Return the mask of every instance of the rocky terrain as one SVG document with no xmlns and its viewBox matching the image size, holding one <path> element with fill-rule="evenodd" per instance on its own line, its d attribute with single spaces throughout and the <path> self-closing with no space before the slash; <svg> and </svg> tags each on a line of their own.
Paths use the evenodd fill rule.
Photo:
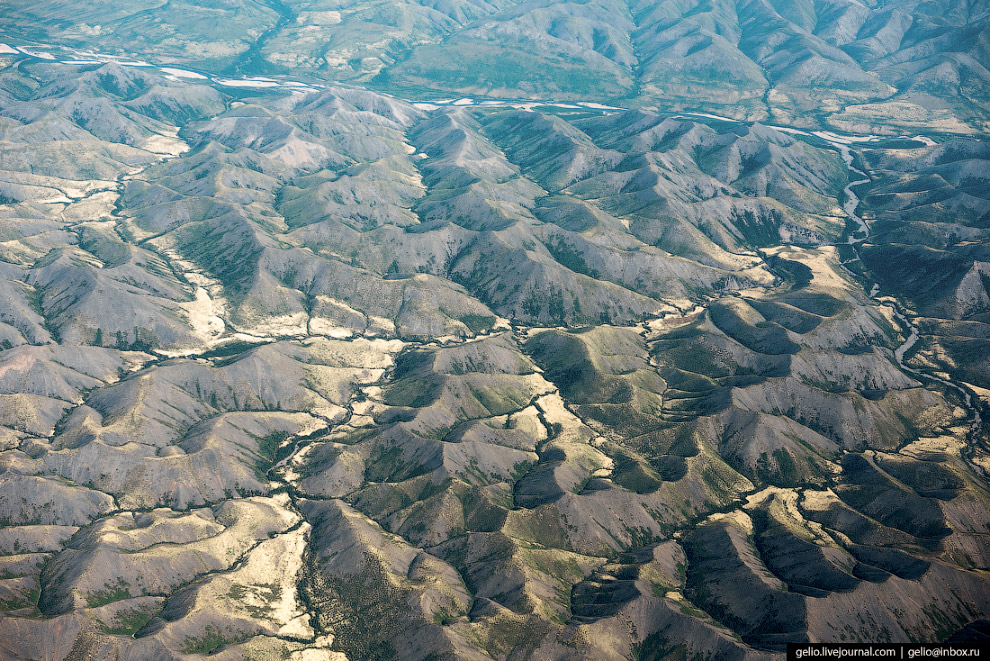
<svg viewBox="0 0 990 661">
<path fill-rule="evenodd" d="M 0 60 L 0 658 L 105 659 L 587 659 L 780 658 L 786 641 L 939 641 L 990 617 L 990 459 L 983 420 L 990 397 L 990 144 L 986 139 L 986 13 L 963 3 L 639 3 L 462 3 L 118 3 L 13 3 L 0 19 Z M 28 39 L 87 49 L 98 38 L 105 48 L 155 60 L 156 66 L 29 45 Z M 447 92 L 502 97 L 498 103 L 436 103 Z M 480 80 L 496 55 L 505 81 Z M 629 109 L 595 105 L 613 97 Z"/>
</svg>

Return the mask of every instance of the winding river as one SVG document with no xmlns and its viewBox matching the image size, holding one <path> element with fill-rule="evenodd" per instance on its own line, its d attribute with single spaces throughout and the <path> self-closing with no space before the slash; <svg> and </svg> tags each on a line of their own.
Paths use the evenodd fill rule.
<svg viewBox="0 0 990 661">
<path fill-rule="evenodd" d="M 907 336 L 903 343 L 895 349 L 894 356 L 900 368 L 918 377 L 937 382 L 960 393 L 966 409 L 970 412 L 972 419 L 969 435 L 970 441 L 974 441 L 983 424 L 979 406 L 974 404 L 974 393 L 963 385 L 955 381 L 943 378 L 926 370 L 916 368 L 906 364 L 905 357 L 921 338 L 917 327 L 889 297 L 881 298 L 879 284 L 874 283 L 868 294 L 874 301 L 891 309 L 895 317 L 905 330 Z M 854 166 L 854 156 L 849 146 L 838 142 L 827 141 L 839 151 L 850 173 L 850 183 L 843 189 L 846 197 L 843 207 L 845 213 L 859 228 L 847 238 L 847 244 L 859 247 L 870 235 L 870 227 L 856 212 L 861 200 L 852 188 L 870 182 L 868 175 Z M 987 472 L 980 466 L 972 461 L 973 446 L 972 442 L 963 454 L 964 459 L 977 473 L 987 476 Z"/>
<path fill-rule="evenodd" d="M 0 54 L 19 54 L 34 58 L 71 65 L 116 62 L 121 65 L 155 69 L 173 78 L 206 79 L 215 84 L 228 87 L 255 88 L 281 87 L 294 92 L 314 91 L 325 86 L 279 78 L 249 77 L 224 77 L 209 73 L 169 67 L 162 67 L 142 61 L 127 61 L 119 57 L 79 51 L 55 46 L 16 46 L 0 43 Z M 868 175 L 854 166 L 854 154 L 849 144 L 876 140 L 879 136 L 847 136 L 825 131 L 809 131 L 790 127 L 769 125 L 783 133 L 813 136 L 825 141 L 839 152 L 850 174 L 850 181 L 844 190 L 843 212 L 858 227 L 846 238 L 846 244 L 858 248 L 870 235 L 870 226 L 856 213 L 861 200 L 852 188 L 871 182 Z M 937 382 L 960 393 L 972 419 L 969 438 L 973 441 L 983 425 L 978 405 L 974 405 L 974 393 L 959 382 L 943 378 L 926 370 L 911 367 L 905 361 L 905 357 L 921 338 L 918 329 L 890 297 L 879 297 L 879 285 L 873 283 L 869 296 L 879 304 L 890 308 L 907 333 L 906 339 L 893 353 L 900 368 L 921 378 Z M 481 106 L 502 105 L 527 109 L 536 105 L 620 111 L 625 109 L 588 102 L 557 103 L 550 101 L 488 100 L 478 101 L 468 98 L 425 102 L 409 101 L 418 106 Z M 253 50 L 247 52 L 230 71 L 236 73 L 246 68 L 257 68 L 261 45 L 272 35 L 266 33 Z M 279 0 L 268 0 L 266 4 L 279 15 L 278 26 L 282 25 L 292 18 L 291 10 Z M 684 113 L 693 116 L 729 122 L 739 121 L 731 118 L 702 113 Z M 964 458 L 977 472 L 986 476 L 987 472 L 964 453 Z M 68 53 L 69 57 L 60 59 L 45 49 Z M 913 137 L 928 146 L 936 143 L 924 136 Z M 967 448 L 970 456 L 974 450 L 972 442 Z"/>
</svg>

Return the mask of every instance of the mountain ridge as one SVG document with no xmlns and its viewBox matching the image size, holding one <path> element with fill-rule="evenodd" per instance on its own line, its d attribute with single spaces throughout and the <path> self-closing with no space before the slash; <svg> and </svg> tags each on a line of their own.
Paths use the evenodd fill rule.
<svg viewBox="0 0 990 661">
<path fill-rule="evenodd" d="M 441 26 L 494 24 L 506 42 L 543 30 L 534 51 L 564 41 L 575 60 L 628 67 L 652 38 L 661 46 L 653 75 L 671 71 L 664 52 L 683 59 L 726 44 L 691 30 L 740 30 L 773 13 L 777 50 L 764 61 L 798 80 L 843 43 L 895 59 L 910 22 L 921 43 L 932 43 L 932 22 L 983 20 L 957 5 L 936 21 L 911 2 L 887 13 L 855 3 L 716 2 L 689 16 L 680 3 L 476 3 L 378 5 L 350 14 L 315 3 L 288 5 L 299 21 L 257 4 L 233 2 L 236 31 L 261 46 L 221 54 L 233 69 L 199 78 L 115 62 L 72 63 L 0 52 L 0 221 L 0 645 L 10 658 L 115 658 L 466 659 L 779 658 L 786 641 L 942 640 L 987 615 L 987 528 L 986 377 L 986 140 L 931 131 L 916 139 L 847 133 L 817 116 L 800 129 L 779 117 L 820 100 L 814 87 L 766 123 L 690 116 L 675 110 L 583 106 L 562 97 L 500 104 L 407 102 L 358 85 L 299 85 L 270 70 L 262 81 L 244 73 L 312 26 L 367 44 L 367 24 L 430 20 Z M 485 36 L 466 30 L 411 49 L 415 53 Z M 113 24 L 134 26 L 177 9 L 163 4 Z M 10 21 L 53 30 L 18 8 L 0 30 L 14 44 Z M 388 74 L 398 67 L 362 60 L 354 70 Z M 195 7 L 201 37 L 213 4 Z M 658 30 L 629 37 L 631 26 L 648 22 Z"/>
</svg>

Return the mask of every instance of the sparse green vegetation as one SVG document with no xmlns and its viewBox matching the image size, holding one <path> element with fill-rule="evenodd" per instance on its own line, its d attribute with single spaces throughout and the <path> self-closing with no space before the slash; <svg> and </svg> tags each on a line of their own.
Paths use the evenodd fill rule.
<svg viewBox="0 0 990 661">
<path fill-rule="evenodd" d="M 274 431 L 259 439 L 258 450 L 258 458 L 255 464 L 255 472 L 260 480 L 265 480 L 267 472 L 274 466 L 290 455 L 294 445 L 284 443 L 290 436 L 286 431 Z"/>
<path fill-rule="evenodd" d="M 118 578 L 116 583 L 106 585 L 104 590 L 94 592 L 86 595 L 87 606 L 91 608 L 102 606 L 114 602 L 130 598 L 131 596 L 129 583 L 122 578 Z"/>
<path fill-rule="evenodd" d="M 202 635 L 195 637 L 187 638 L 184 643 L 182 650 L 184 654 L 191 654 L 206 655 L 214 652 L 223 646 L 242 641 L 247 639 L 251 635 L 242 633 L 231 635 L 225 633 L 215 626 L 211 624 L 206 626 Z"/>
<path fill-rule="evenodd" d="M 116 635 L 132 636 L 146 624 L 149 622 L 154 615 L 154 610 L 136 608 L 134 609 L 119 611 L 109 624 L 104 624 L 100 627 L 105 633 Z"/>
</svg>

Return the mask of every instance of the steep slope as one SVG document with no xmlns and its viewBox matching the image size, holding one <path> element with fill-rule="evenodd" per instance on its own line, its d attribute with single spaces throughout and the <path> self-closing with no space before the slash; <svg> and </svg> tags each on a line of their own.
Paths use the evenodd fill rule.
<svg viewBox="0 0 990 661">
<path fill-rule="evenodd" d="M 640 109 L 412 103 L 366 89 L 232 78 L 100 61 L 78 64 L 0 51 L 0 656 L 7 658 L 437 659 L 777 658 L 788 641 L 938 640 L 989 616 L 985 432 L 978 417 L 986 379 L 985 140 L 872 140 Z M 202 19 L 219 6 L 191 8 L 188 44 L 159 39 L 183 4 L 102 13 L 108 45 L 122 38 L 191 54 L 218 29 L 240 30 L 240 41 L 198 57 L 236 75 L 269 66 L 324 67 L 384 86 L 392 72 L 428 62 L 422 53 L 463 48 L 457 67 L 498 52 L 533 51 L 549 83 L 578 94 L 588 71 L 608 70 L 623 94 L 654 94 L 636 84 L 691 85 L 706 57 L 739 51 L 758 63 L 733 79 L 741 114 L 758 112 L 763 86 L 772 82 L 793 108 L 827 107 L 826 85 L 847 105 L 898 92 L 882 75 L 853 67 L 864 57 L 905 59 L 899 44 L 927 44 L 931 32 L 983 20 L 961 4 L 926 22 L 927 5 L 901 4 L 919 25 L 901 34 L 903 16 L 850 3 L 689 3 L 475 2 L 223 5 L 235 14 L 228 26 Z M 693 47 L 681 73 L 671 72 L 662 52 Z M 52 19 L 33 19 L 38 30 L 65 30 L 63 3 Z M 45 8 L 16 5 L 3 25 Z M 780 37 L 766 47 L 755 25 Z M 818 84 L 813 73 L 842 63 Z"/>
</svg>

